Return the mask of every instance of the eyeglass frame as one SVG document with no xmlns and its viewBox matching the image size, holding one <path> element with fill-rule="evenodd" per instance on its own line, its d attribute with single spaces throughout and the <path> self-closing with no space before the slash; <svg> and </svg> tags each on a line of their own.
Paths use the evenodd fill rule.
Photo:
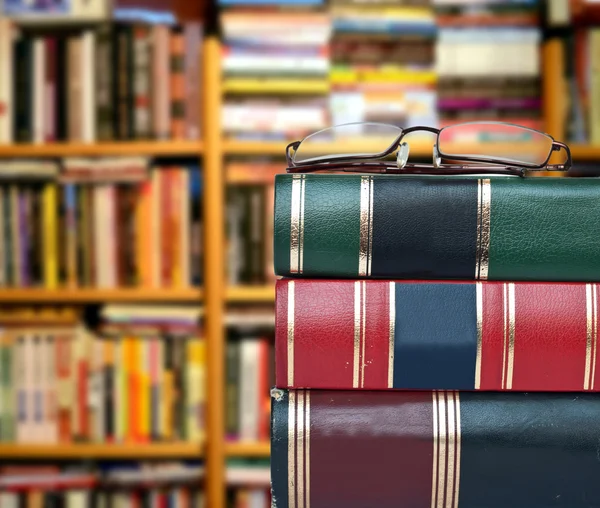
<svg viewBox="0 0 600 508">
<path fill-rule="evenodd" d="M 518 127 L 541 134 L 553 140 L 547 157 L 542 164 L 533 164 L 521 162 L 509 165 L 505 160 L 467 156 L 458 157 L 446 155 L 439 150 L 438 144 L 439 136 L 446 127 L 440 129 L 428 126 L 420 126 L 410 127 L 405 129 L 391 124 L 386 124 L 371 122 L 376 125 L 392 126 L 400 129 L 399 135 L 385 151 L 376 154 L 340 155 L 318 158 L 318 161 L 311 160 L 303 162 L 295 162 L 290 150 L 296 150 L 304 140 L 295 141 L 287 145 L 286 149 L 287 173 L 303 173 L 327 170 L 355 171 L 374 173 L 400 174 L 407 173 L 416 173 L 455 174 L 459 173 L 466 174 L 493 173 L 510 174 L 518 176 L 524 176 L 524 170 L 531 170 L 568 171 L 572 165 L 572 159 L 569 147 L 564 143 L 557 141 L 550 135 L 537 130 L 515 124 L 500 122 L 480 122 L 487 124 L 498 124 Z M 383 158 L 390 155 L 399 148 L 402 140 L 406 135 L 418 131 L 424 131 L 436 134 L 436 140 L 434 146 L 434 158 L 437 151 L 437 157 L 453 161 L 462 161 L 489 164 L 484 166 L 452 164 L 445 164 L 438 167 L 425 164 L 407 163 L 401 168 L 395 163 L 383 161 L 375 162 L 368 162 Z M 565 149 L 567 160 L 562 164 L 547 165 L 553 153 L 561 150 Z"/>
</svg>

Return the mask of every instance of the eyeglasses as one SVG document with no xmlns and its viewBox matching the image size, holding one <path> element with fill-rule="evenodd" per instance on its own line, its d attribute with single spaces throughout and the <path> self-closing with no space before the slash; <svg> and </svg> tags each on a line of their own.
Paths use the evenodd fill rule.
<svg viewBox="0 0 600 508">
<path fill-rule="evenodd" d="M 572 165 L 570 149 L 566 144 L 556 141 L 549 135 L 533 129 L 518 125 L 500 122 L 469 122 L 448 126 L 441 129 L 424 126 L 403 129 L 395 125 L 379 123 L 353 123 L 339 125 L 321 130 L 288 145 L 286 149 L 287 171 L 291 173 L 301 173 L 321 171 L 343 171 L 369 173 L 477 174 L 496 173 L 523 176 L 526 170 L 550 170 L 567 171 Z M 428 132 L 437 135 L 432 150 L 433 164 L 409 163 L 410 145 L 403 140 L 406 135 L 416 132 Z M 561 164 L 548 165 L 552 153 L 565 150 L 566 160 Z M 344 154 L 330 154 L 337 146 L 343 147 Z M 397 150 L 395 161 L 381 159 L 388 158 Z"/>
</svg>

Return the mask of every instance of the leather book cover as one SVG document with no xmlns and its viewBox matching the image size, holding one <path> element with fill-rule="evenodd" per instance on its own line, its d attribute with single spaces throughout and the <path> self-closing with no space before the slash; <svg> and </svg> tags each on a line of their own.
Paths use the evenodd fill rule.
<svg viewBox="0 0 600 508">
<path fill-rule="evenodd" d="M 592 178 L 547 178 L 493 177 L 489 178 L 376 176 L 315 174 L 301 175 L 283 174 L 276 177 L 274 257 L 276 275 L 300 277 L 489 280 L 600 281 L 600 242 L 596 241 L 600 223 L 600 180 Z"/>
<path fill-rule="evenodd" d="M 271 476 L 273 508 L 330 508 L 338 505 L 347 508 L 508 508 L 587 508 L 600 506 L 600 464 L 598 457 L 600 398 L 594 394 L 568 394 L 372 391 L 272 390 Z"/>
<path fill-rule="evenodd" d="M 598 283 L 567 283 L 416 281 L 281 279 L 276 284 L 276 386 L 290 388 L 359 389 L 437 389 L 499 391 L 600 391 L 600 368 L 596 369 L 598 354 Z"/>
</svg>

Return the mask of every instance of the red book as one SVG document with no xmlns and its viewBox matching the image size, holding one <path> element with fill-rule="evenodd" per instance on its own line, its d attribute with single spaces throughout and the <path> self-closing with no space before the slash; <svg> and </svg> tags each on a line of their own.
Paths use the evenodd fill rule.
<svg viewBox="0 0 600 508">
<path fill-rule="evenodd" d="M 592 393 L 523 393 L 431 392 L 307 390 L 273 390 L 273 407 L 271 453 L 271 483 L 274 506 L 296 508 L 360 507 L 365 508 L 587 508 L 600 506 L 598 447 L 600 440 L 600 397 Z"/>
<path fill-rule="evenodd" d="M 417 389 L 536 391 L 600 391 L 600 367 L 597 368 L 598 350 L 599 285 L 582 283 L 422 282 L 411 281 L 289 280 L 277 281 L 276 316 L 276 383 L 278 387 L 345 389 Z"/>
</svg>

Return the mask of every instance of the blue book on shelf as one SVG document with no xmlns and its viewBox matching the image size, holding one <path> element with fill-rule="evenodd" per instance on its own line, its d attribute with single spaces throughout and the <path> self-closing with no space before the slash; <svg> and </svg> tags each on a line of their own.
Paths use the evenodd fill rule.
<svg viewBox="0 0 600 508">
<path fill-rule="evenodd" d="M 4 0 L 4 13 L 8 15 L 13 15 L 34 14 L 41 15 L 46 14 L 50 15 L 61 14 L 68 14 L 71 9 L 70 0 Z"/>
</svg>

